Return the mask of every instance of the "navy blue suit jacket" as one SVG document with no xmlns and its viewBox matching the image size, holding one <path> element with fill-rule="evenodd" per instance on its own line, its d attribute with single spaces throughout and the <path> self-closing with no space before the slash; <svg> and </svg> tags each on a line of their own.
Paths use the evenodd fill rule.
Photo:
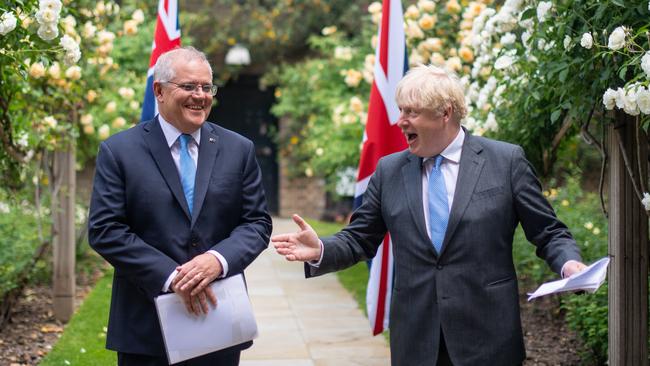
<svg viewBox="0 0 650 366">
<path fill-rule="evenodd" d="M 209 122 L 204 123 L 201 129 L 193 208 L 194 212 L 190 216 L 177 169 L 157 118 L 112 136 L 101 144 L 98 155 L 89 215 L 89 241 L 91 246 L 115 268 L 106 347 L 120 352 L 155 355 L 165 355 L 164 346 L 153 300 L 161 291 L 165 282 L 176 267 L 211 249 L 218 251 L 226 260 L 229 267 L 228 276 L 240 273 L 267 247 L 272 226 L 261 181 L 261 172 L 256 160 L 253 143 L 240 135 Z M 250 342 L 236 348 L 250 347 Z"/>
</svg>

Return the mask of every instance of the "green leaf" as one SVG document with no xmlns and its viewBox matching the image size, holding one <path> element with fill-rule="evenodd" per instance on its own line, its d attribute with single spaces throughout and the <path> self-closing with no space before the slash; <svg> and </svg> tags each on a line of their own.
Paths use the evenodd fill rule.
<svg viewBox="0 0 650 366">
<path fill-rule="evenodd" d="M 554 122 L 558 120 L 562 112 L 562 110 L 561 109 L 557 109 L 551 114 L 550 118 L 551 122 Z"/>
<path fill-rule="evenodd" d="M 619 75 L 618 73 L 620 79 L 624 81 L 626 81 L 627 66 L 623 66 L 619 71 Z"/>
<path fill-rule="evenodd" d="M 569 70 L 570 69 L 566 68 L 560 72 L 559 77 L 559 81 L 564 83 L 565 82 L 569 72 Z"/>
</svg>

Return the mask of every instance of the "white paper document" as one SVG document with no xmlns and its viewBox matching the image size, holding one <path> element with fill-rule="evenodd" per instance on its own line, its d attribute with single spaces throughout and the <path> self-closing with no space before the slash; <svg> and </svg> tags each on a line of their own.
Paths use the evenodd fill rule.
<svg viewBox="0 0 650 366">
<path fill-rule="evenodd" d="M 168 358 L 170 364 L 179 362 L 249 341 L 257 337 L 257 326 L 242 274 L 214 282 L 210 285 L 217 299 L 217 308 L 210 307 L 208 314 L 192 315 L 188 313 L 180 297 L 174 293 L 158 296 L 155 301 Z"/>
<path fill-rule="evenodd" d="M 583 270 L 565 279 L 548 282 L 543 284 L 533 293 L 528 293 L 529 296 L 528 301 L 538 297 L 561 292 L 583 290 L 593 293 L 601 286 L 605 279 L 607 274 L 607 269 L 609 262 L 609 258 L 605 257 L 597 261 Z"/>
</svg>

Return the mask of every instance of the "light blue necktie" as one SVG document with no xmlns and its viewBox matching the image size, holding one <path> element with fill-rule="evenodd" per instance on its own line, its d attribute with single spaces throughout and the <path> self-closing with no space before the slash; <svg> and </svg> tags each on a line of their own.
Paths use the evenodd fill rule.
<svg viewBox="0 0 650 366">
<path fill-rule="evenodd" d="M 449 209 L 447 196 L 447 192 L 443 176 L 440 168 L 443 158 L 440 154 L 434 157 L 434 163 L 428 178 L 428 201 L 430 234 L 432 243 L 438 254 L 440 254 L 448 223 L 449 215 Z"/>
<path fill-rule="evenodd" d="M 183 134 L 179 137 L 180 149 L 180 176 L 183 189 L 188 205 L 190 215 L 192 214 L 193 204 L 194 187 L 196 171 L 195 163 L 190 154 L 188 145 L 192 138 L 192 136 L 188 134 Z"/>
</svg>

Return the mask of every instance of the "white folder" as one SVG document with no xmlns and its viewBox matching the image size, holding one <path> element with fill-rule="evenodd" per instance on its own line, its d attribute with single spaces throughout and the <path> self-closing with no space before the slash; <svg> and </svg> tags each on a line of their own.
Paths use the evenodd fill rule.
<svg viewBox="0 0 650 366">
<path fill-rule="evenodd" d="M 242 274 L 214 282 L 210 285 L 217 299 L 217 308 L 210 307 L 208 314 L 196 315 L 189 314 L 179 296 L 173 293 L 161 295 L 155 298 L 155 302 L 168 358 L 170 364 L 176 363 L 249 341 L 257 337 L 257 326 Z"/>
</svg>

